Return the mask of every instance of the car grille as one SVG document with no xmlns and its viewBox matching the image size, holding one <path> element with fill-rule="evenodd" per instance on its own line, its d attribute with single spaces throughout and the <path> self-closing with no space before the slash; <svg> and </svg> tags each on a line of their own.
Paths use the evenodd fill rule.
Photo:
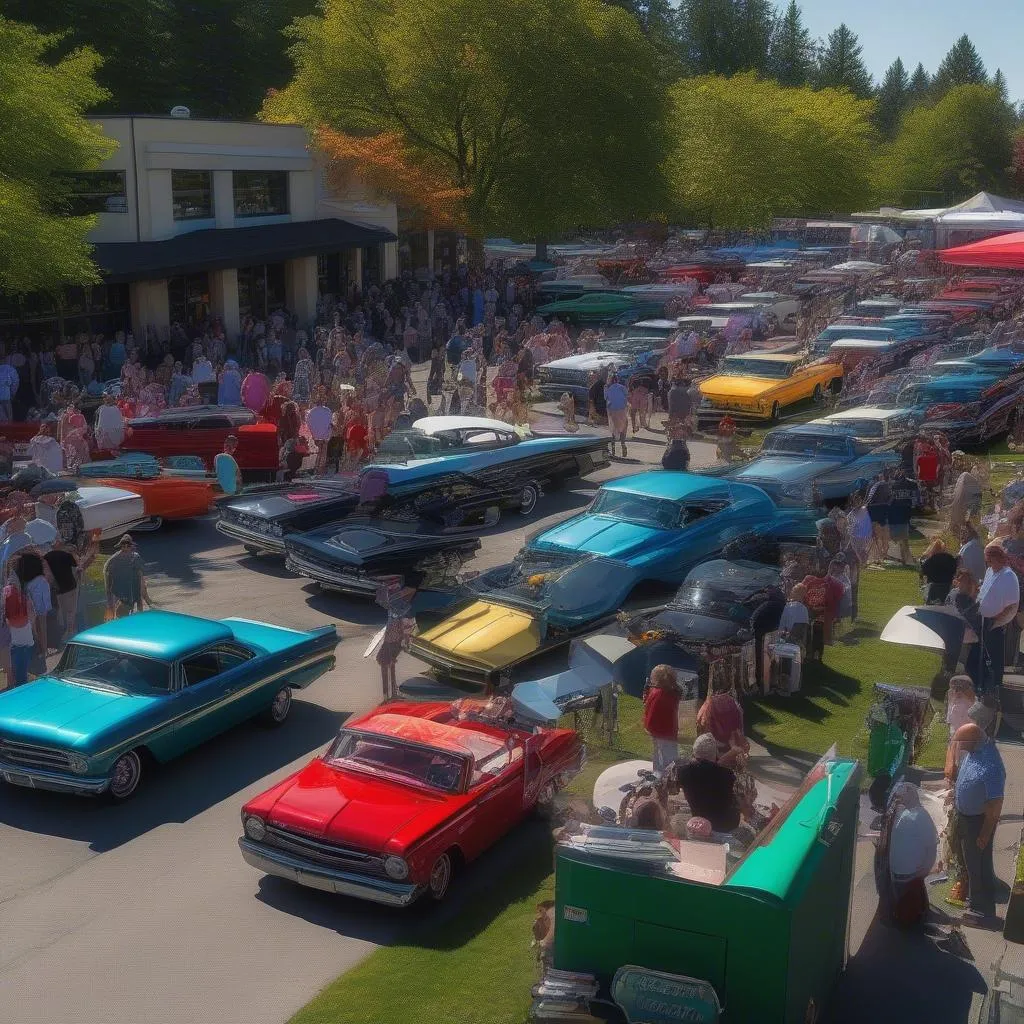
<svg viewBox="0 0 1024 1024">
<path fill-rule="evenodd" d="M 587 372 L 583 370 L 573 369 L 541 367 L 539 373 L 539 379 L 541 383 L 559 385 L 573 385 L 577 386 L 586 385 L 588 378 Z"/>
<path fill-rule="evenodd" d="M 48 747 L 0 738 L 0 760 L 28 768 L 36 768 L 46 770 L 64 771 L 69 770 L 69 756 L 67 752 Z"/>
<path fill-rule="evenodd" d="M 320 864 L 343 870 L 382 877 L 386 877 L 383 867 L 383 858 L 354 848 L 318 839 L 283 827 L 267 825 L 264 843 Z"/>
<path fill-rule="evenodd" d="M 226 517 L 227 521 L 235 523 L 242 528 L 258 534 L 273 537 L 280 537 L 283 531 L 281 527 L 263 518 L 242 513 L 238 513 Z"/>
</svg>

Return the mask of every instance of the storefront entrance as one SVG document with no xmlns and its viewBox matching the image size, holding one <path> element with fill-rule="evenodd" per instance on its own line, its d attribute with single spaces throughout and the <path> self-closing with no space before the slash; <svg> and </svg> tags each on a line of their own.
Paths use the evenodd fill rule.
<svg viewBox="0 0 1024 1024">
<path fill-rule="evenodd" d="M 270 314 L 286 306 L 285 264 L 281 262 L 238 268 L 238 281 L 239 315 L 242 320 L 249 316 L 257 320 L 265 320 Z"/>
<path fill-rule="evenodd" d="M 193 274 L 170 277 L 167 284 L 169 317 L 172 324 L 176 322 L 188 328 L 196 328 L 205 323 L 210 316 L 210 292 L 208 274 L 204 272 Z"/>
</svg>

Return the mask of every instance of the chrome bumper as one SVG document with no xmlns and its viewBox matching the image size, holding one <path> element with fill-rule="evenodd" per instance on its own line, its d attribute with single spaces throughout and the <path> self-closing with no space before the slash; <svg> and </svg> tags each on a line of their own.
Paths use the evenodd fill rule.
<svg viewBox="0 0 1024 1024">
<path fill-rule="evenodd" d="M 216 523 L 216 529 L 223 534 L 246 545 L 277 554 L 285 554 L 284 538 L 271 536 L 258 532 L 250 530 L 232 521 L 219 518 Z"/>
<path fill-rule="evenodd" d="M 560 384 L 542 381 L 537 384 L 537 389 L 543 398 L 550 401 L 558 401 L 564 393 L 569 393 L 576 401 L 585 403 L 589 402 L 589 387 L 585 384 Z"/>
<path fill-rule="evenodd" d="M 101 778 L 79 776 L 71 774 L 21 766 L 10 762 L 0 761 L 0 779 L 9 784 L 26 788 L 84 795 L 98 795 L 106 791 L 109 785 L 109 779 L 105 777 Z"/>
<path fill-rule="evenodd" d="M 353 572 L 338 571 L 287 553 L 285 565 L 288 570 L 298 575 L 314 580 L 323 587 L 345 593 L 374 598 L 380 583 L 378 578 Z"/>
<path fill-rule="evenodd" d="M 283 878 L 311 888 L 397 907 L 409 906 L 420 894 L 422 887 L 411 883 L 401 883 L 335 870 L 295 856 L 267 845 L 242 837 L 237 841 L 244 860 L 251 866 L 267 874 Z"/>
</svg>

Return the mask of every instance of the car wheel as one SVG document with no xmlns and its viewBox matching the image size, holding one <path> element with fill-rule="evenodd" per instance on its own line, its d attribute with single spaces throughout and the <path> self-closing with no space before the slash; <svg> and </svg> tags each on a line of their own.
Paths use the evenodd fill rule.
<svg viewBox="0 0 1024 1024">
<path fill-rule="evenodd" d="M 450 854 L 446 852 L 438 857 L 431 869 L 427 890 L 432 900 L 439 902 L 444 899 L 449 889 L 452 876 L 452 862 Z"/>
<path fill-rule="evenodd" d="M 247 554 L 253 557 L 258 557 L 260 554 L 260 549 L 254 546 L 250 545 L 244 545 L 244 549 Z"/>
<path fill-rule="evenodd" d="M 823 396 L 823 391 L 820 383 L 815 385 L 812 395 L 812 399 L 814 403 L 819 404 L 821 403 Z"/>
<path fill-rule="evenodd" d="M 287 686 L 279 690 L 275 695 L 269 707 L 264 714 L 264 721 L 271 726 L 280 726 L 285 722 L 289 714 L 292 703 L 292 689 Z"/>
<path fill-rule="evenodd" d="M 115 802 L 122 802 L 131 798 L 137 790 L 143 778 L 143 762 L 137 751 L 133 750 L 121 755 L 114 763 L 110 772 L 108 793 Z"/>
<path fill-rule="evenodd" d="M 776 401 L 772 403 L 770 414 L 770 419 L 773 421 L 777 421 L 780 417 L 781 408 L 779 402 Z"/>
<path fill-rule="evenodd" d="M 840 394 L 842 390 L 843 381 L 841 377 L 834 377 L 830 383 L 829 388 L 833 395 L 836 396 Z"/>
<path fill-rule="evenodd" d="M 520 515 L 529 516 L 535 508 L 540 496 L 539 488 L 536 483 L 530 482 L 524 485 L 521 496 L 519 508 Z"/>
</svg>

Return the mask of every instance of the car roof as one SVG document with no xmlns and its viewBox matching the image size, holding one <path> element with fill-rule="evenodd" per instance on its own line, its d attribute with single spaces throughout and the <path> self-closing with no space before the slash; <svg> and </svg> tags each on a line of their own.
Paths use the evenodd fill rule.
<svg viewBox="0 0 1024 1024">
<path fill-rule="evenodd" d="M 736 360 L 754 358 L 760 361 L 766 361 L 782 363 L 795 363 L 803 360 L 804 356 L 800 354 L 786 353 L 780 353 L 754 349 L 744 353 L 728 355 L 724 358 L 727 360 Z"/>
<path fill-rule="evenodd" d="M 77 634 L 71 642 L 167 661 L 172 661 L 211 644 L 234 639 L 232 629 L 221 622 L 179 613 L 156 610 L 151 610 L 101 624 Z"/>
<path fill-rule="evenodd" d="M 641 473 L 611 481 L 602 485 L 601 490 L 636 494 L 675 501 L 692 498 L 728 496 L 729 492 L 729 485 L 710 477 L 690 473 L 660 470 Z"/>
<path fill-rule="evenodd" d="M 865 419 L 873 419 L 884 420 L 906 414 L 909 410 L 872 407 L 859 407 L 834 413 L 822 418 L 811 421 L 811 424 L 825 424 L 835 421 Z"/>
<path fill-rule="evenodd" d="M 431 416 L 418 419 L 413 424 L 414 428 L 428 435 L 433 435 L 447 431 L 470 429 L 487 429 L 499 431 L 506 433 L 515 433 L 514 427 L 507 422 L 483 417 L 461 416 Z"/>
<path fill-rule="evenodd" d="M 871 349 L 885 349 L 897 347 L 898 343 L 895 339 L 863 338 L 851 337 L 843 337 L 834 341 L 831 349 L 856 349 L 860 348 Z"/>
<path fill-rule="evenodd" d="M 635 322 L 629 325 L 630 328 L 651 328 L 664 329 L 669 328 L 674 329 L 678 327 L 677 319 L 670 319 L 660 318 L 658 319 L 647 319 Z"/>
<path fill-rule="evenodd" d="M 352 728 L 357 731 L 365 732 L 447 751 L 479 760 L 494 753 L 503 746 L 503 741 L 496 736 L 474 729 L 469 729 L 417 716 L 388 712 L 382 712 L 365 718 L 353 724 Z"/>
</svg>

